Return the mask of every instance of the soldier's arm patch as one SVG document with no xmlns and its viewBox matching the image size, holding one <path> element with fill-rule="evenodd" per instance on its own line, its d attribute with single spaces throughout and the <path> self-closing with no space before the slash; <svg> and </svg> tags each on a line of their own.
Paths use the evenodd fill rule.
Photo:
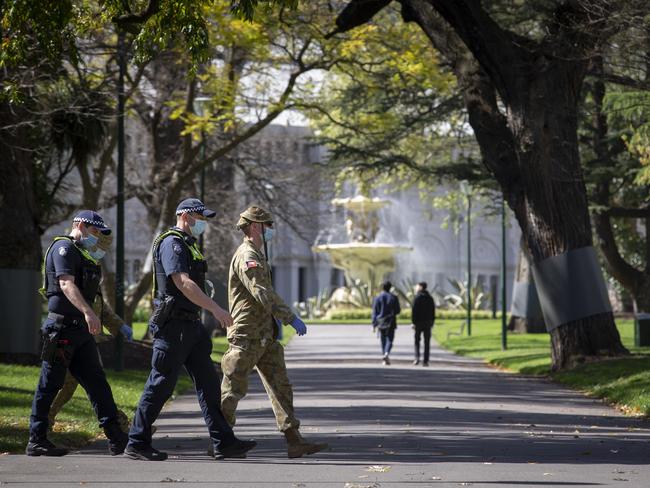
<svg viewBox="0 0 650 488">
<path fill-rule="evenodd" d="M 247 262 L 246 260 L 246 265 L 247 269 L 255 268 L 260 267 L 261 269 L 261 264 L 254 260 L 248 260 Z"/>
</svg>

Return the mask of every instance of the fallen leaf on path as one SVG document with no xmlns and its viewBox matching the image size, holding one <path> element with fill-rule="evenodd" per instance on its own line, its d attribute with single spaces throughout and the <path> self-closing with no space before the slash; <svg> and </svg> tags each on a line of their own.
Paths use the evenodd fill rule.
<svg viewBox="0 0 650 488">
<path fill-rule="evenodd" d="M 439 476 L 434 476 L 433 475 L 432 480 L 440 480 L 443 479 Z"/>
<path fill-rule="evenodd" d="M 391 468 L 390 466 L 372 465 L 374 466 L 369 466 L 366 470 L 366 471 L 371 472 L 388 472 Z"/>
<path fill-rule="evenodd" d="M 347 482 L 344 486 L 344 488 L 380 488 L 381 485 L 378 483 L 367 484 L 351 483 Z"/>
<path fill-rule="evenodd" d="M 183 478 L 174 479 L 176 478 L 174 478 L 166 477 L 162 479 L 161 482 L 172 482 L 170 483 L 177 482 L 185 482 L 188 481 Z"/>
<path fill-rule="evenodd" d="M 619 452 L 619 450 L 613 449 L 611 450 L 610 451 L 610 452 L 615 454 Z"/>
<path fill-rule="evenodd" d="M 629 481 L 629 479 L 621 478 L 613 478 L 614 481 Z"/>
<path fill-rule="evenodd" d="M 548 473 L 543 473 L 543 476 L 551 476 L 554 474 L 550 473 L 546 472 Z"/>
<path fill-rule="evenodd" d="M 363 479 L 368 478 L 368 475 L 359 475 L 358 477 L 359 479 Z"/>
</svg>

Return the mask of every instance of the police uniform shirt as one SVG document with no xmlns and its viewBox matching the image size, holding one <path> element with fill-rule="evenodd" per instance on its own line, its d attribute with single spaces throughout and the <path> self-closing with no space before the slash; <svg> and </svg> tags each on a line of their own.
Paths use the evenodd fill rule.
<svg viewBox="0 0 650 488">
<path fill-rule="evenodd" d="M 161 263 L 167 277 L 171 277 L 173 273 L 190 273 L 190 268 L 189 261 L 191 257 L 189 251 L 186 246 L 179 237 L 172 235 L 165 238 L 160 244 L 158 254 L 158 260 Z"/>
<path fill-rule="evenodd" d="M 191 254 L 187 246 L 179 236 L 171 235 L 163 239 L 159 246 L 157 260 L 161 264 L 166 276 L 169 278 L 168 285 L 175 291 L 172 293 L 176 298 L 179 309 L 190 311 L 198 311 L 200 308 L 189 300 L 177 288 L 171 279 L 171 275 L 175 273 L 185 273 L 190 274 L 190 266 Z M 175 227 L 173 229 L 182 233 L 184 232 Z M 201 283 L 196 284 L 201 288 Z"/>
<path fill-rule="evenodd" d="M 54 270 L 57 279 L 64 275 L 72 275 L 75 279 L 75 283 L 78 287 L 77 279 L 78 273 L 82 265 L 82 257 L 79 251 L 71 240 L 67 239 L 62 239 L 55 242 L 52 246 L 46 260 L 46 269 L 50 271 Z M 48 296 L 48 311 L 67 316 L 83 317 L 82 312 L 77 309 L 68 299 L 62 292 Z"/>
</svg>

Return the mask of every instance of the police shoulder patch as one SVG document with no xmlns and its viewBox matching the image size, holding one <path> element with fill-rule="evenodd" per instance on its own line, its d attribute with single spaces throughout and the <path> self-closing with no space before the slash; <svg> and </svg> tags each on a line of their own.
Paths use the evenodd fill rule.
<svg viewBox="0 0 650 488">
<path fill-rule="evenodd" d="M 174 242 L 172 246 L 173 251 L 177 254 L 180 255 L 182 252 L 182 247 L 180 243 L 176 242 Z"/>
<path fill-rule="evenodd" d="M 61 246 L 58 252 L 60 256 L 65 256 L 67 254 L 68 250 L 67 246 Z"/>
</svg>

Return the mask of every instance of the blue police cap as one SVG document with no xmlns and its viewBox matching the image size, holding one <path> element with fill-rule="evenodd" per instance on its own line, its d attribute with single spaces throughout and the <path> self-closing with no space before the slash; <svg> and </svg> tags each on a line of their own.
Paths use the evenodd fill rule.
<svg viewBox="0 0 650 488">
<path fill-rule="evenodd" d="M 176 216 L 186 213 L 198 213 L 208 218 L 213 218 L 216 214 L 216 212 L 210 209 L 207 209 L 205 205 L 197 198 L 189 198 L 184 200 L 177 206 L 176 211 Z"/>
<path fill-rule="evenodd" d="M 73 222 L 81 222 L 87 225 L 97 227 L 103 234 L 107 235 L 111 234 L 111 230 L 105 223 L 103 219 L 100 214 L 94 211 L 90 210 L 82 210 L 74 217 Z"/>
</svg>

